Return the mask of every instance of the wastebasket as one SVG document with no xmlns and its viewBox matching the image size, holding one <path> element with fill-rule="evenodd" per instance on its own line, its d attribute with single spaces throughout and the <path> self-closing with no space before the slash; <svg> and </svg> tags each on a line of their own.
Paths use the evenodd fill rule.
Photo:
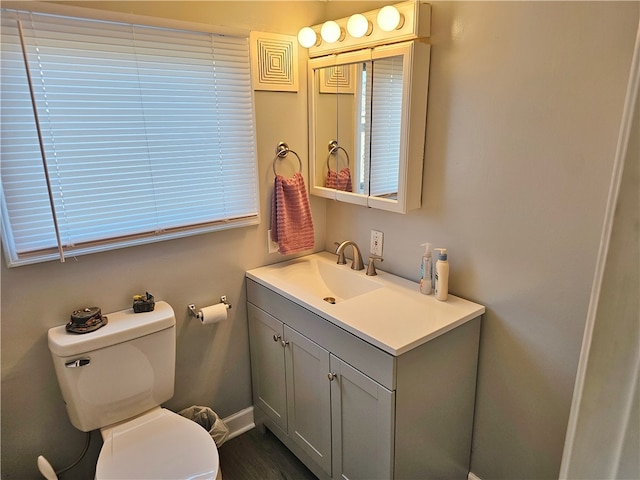
<svg viewBox="0 0 640 480">
<path fill-rule="evenodd" d="M 202 406 L 192 406 L 178 412 L 178 414 L 197 423 L 207 430 L 215 442 L 217 447 L 219 447 L 227 440 L 229 433 L 228 427 L 226 425 L 223 421 L 211 408 Z"/>
</svg>

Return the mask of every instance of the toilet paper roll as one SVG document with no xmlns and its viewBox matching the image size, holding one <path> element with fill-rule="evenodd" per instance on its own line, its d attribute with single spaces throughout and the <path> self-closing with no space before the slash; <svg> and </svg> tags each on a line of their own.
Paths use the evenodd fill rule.
<svg viewBox="0 0 640 480">
<path fill-rule="evenodd" d="M 217 304 L 205 307 L 198 311 L 198 317 L 203 325 L 214 324 L 226 319 L 227 317 L 228 305 L 224 303 Z"/>
</svg>

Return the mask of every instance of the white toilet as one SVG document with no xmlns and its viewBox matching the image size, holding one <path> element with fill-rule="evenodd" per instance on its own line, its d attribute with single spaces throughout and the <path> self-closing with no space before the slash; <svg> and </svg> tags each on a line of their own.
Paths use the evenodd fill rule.
<svg viewBox="0 0 640 480">
<path fill-rule="evenodd" d="M 136 313 L 131 309 L 109 314 L 106 325 L 90 333 L 78 334 L 67 332 L 64 325 L 48 330 L 48 341 L 58 380 L 71 422 L 79 430 L 87 432 L 99 428 L 104 441 L 96 467 L 96 479 L 194 479 L 220 479 L 218 452 L 214 441 L 205 428 L 190 420 L 159 406 L 173 396 L 176 352 L 176 322 L 174 312 L 169 304 L 159 301 L 152 312 Z"/>
</svg>

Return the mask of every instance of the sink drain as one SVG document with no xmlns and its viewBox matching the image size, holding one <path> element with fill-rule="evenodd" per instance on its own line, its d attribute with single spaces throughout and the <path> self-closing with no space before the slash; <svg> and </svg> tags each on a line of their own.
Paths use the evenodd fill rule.
<svg viewBox="0 0 640 480">
<path fill-rule="evenodd" d="M 335 304 L 336 303 L 336 299 L 333 297 L 327 297 L 323 298 L 323 300 L 331 304 Z"/>
</svg>

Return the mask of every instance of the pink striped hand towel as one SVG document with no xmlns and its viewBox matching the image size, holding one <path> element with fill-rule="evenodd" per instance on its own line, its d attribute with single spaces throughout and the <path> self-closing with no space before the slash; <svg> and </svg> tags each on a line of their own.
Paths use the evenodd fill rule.
<svg viewBox="0 0 640 480">
<path fill-rule="evenodd" d="M 299 173 L 295 173 L 292 178 L 288 179 L 280 175 L 276 175 L 272 200 L 271 225 L 271 239 L 279 244 L 279 253 L 284 254 L 296 253 L 314 248 L 314 232 L 311 212 L 303 176 Z"/>
<path fill-rule="evenodd" d="M 325 187 L 335 189 L 347 192 L 352 192 L 352 182 L 350 170 L 347 166 L 338 172 L 331 170 L 328 171 L 325 183 Z"/>
</svg>

